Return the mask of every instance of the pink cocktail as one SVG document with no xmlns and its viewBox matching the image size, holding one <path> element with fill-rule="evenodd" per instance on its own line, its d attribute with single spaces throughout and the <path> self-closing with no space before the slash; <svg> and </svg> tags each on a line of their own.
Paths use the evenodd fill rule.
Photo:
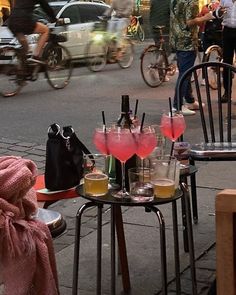
<svg viewBox="0 0 236 295">
<path fill-rule="evenodd" d="M 97 149 L 99 151 L 104 154 L 109 155 L 108 143 L 107 134 L 108 136 L 108 131 L 101 128 L 96 128 L 94 134 L 93 138 L 93 142 Z"/>
<path fill-rule="evenodd" d="M 135 137 L 133 133 L 131 133 L 129 129 L 122 129 L 119 127 L 116 129 L 111 130 L 108 134 L 108 144 L 110 153 L 116 158 L 122 162 L 124 162 L 134 155 L 136 150 L 136 144 Z"/>
<path fill-rule="evenodd" d="M 163 114 L 161 120 L 161 124 L 160 128 L 163 135 L 173 141 L 175 141 L 184 133 L 186 126 L 184 116 L 181 114 L 175 114 L 172 116 L 171 116 L 168 114 Z"/>
<path fill-rule="evenodd" d="M 125 187 L 125 162 L 135 154 L 137 148 L 137 144 L 135 136 L 136 135 L 130 131 L 132 130 L 121 128 L 122 127 L 117 127 L 111 129 L 108 134 L 108 146 L 110 154 L 112 155 L 121 162 L 122 180 L 122 190 L 113 196 L 121 198 L 125 198 L 129 197 L 129 195 Z"/>
<path fill-rule="evenodd" d="M 148 156 L 154 149 L 157 145 L 157 139 L 156 137 L 155 130 L 150 127 L 144 127 L 143 130 L 136 133 L 137 143 L 137 148 L 136 153 L 142 160 Z"/>
</svg>

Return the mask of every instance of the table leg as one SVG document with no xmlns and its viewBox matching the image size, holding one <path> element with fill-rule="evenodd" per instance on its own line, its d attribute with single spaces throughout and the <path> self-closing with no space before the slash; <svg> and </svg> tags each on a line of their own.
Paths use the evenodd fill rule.
<svg viewBox="0 0 236 295">
<path fill-rule="evenodd" d="M 186 218 L 186 206 L 183 196 L 181 199 L 182 218 L 183 232 L 183 238 L 184 250 L 185 252 L 189 252 L 188 241 L 187 223 Z M 183 178 L 182 176 L 182 178 L 183 184 L 184 182 L 187 188 L 187 178 Z"/>
<path fill-rule="evenodd" d="M 148 206 L 148 210 L 149 209 L 155 213 L 159 222 L 160 228 L 160 240 L 161 256 L 161 260 L 162 278 L 162 293 L 163 295 L 167 295 L 167 272 L 166 253 L 166 247 L 165 228 L 165 224 L 163 216 L 160 210 L 156 207 L 152 206 Z"/>
<path fill-rule="evenodd" d="M 173 229 L 174 247 L 175 266 L 176 282 L 176 294 L 181 294 L 181 287 L 180 272 L 180 268 L 179 251 L 179 247 L 178 230 L 177 211 L 176 201 L 173 201 L 172 204 L 172 211 Z"/>
<path fill-rule="evenodd" d="M 103 205 L 99 204 L 97 205 L 98 207 L 97 224 L 97 295 L 101 295 L 101 277 L 102 269 L 101 265 L 102 255 L 102 211 Z"/>
<path fill-rule="evenodd" d="M 75 235 L 74 254 L 73 274 L 72 295 L 76 295 L 78 294 L 78 278 L 79 264 L 79 260 L 80 242 L 81 222 L 81 218 L 83 213 L 87 208 L 96 206 L 92 201 L 81 206 L 78 211 L 76 215 Z"/>
<path fill-rule="evenodd" d="M 198 222 L 198 209 L 197 198 L 197 194 L 196 177 L 196 173 L 190 175 L 191 187 L 191 192 L 192 204 L 193 220 L 196 225 Z M 194 160 L 190 158 L 190 165 L 194 166 L 195 165 L 195 161 Z"/>
<path fill-rule="evenodd" d="M 115 207 L 114 205 L 115 218 L 115 222 L 117 235 L 118 247 L 120 263 L 122 277 L 123 287 L 124 292 L 127 293 L 130 291 L 131 287 L 130 282 L 129 269 L 127 256 L 126 245 L 125 237 L 124 232 L 123 221 L 121 207 L 116 205 Z"/>
<path fill-rule="evenodd" d="M 115 206 L 111 205 L 111 295 L 115 295 L 116 293 L 116 269 L 115 249 L 115 217 Z"/>
<path fill-rule="evenodd" d="M 186 211 L 186 218 L 188 237 L 188 243 L 189 253 L 190 265 L 192 284 L 192 295 L 197 295 L 197 289 L 196 270 L 195 264 L 194 245 L 193 237 L 192 220 L 191 213 L 190 200 L 189 191 L 187 186 L 185 183 L 181 183 L 181 187 L 183 191 L 184 195 L 184 199 Z"/>
</svg>

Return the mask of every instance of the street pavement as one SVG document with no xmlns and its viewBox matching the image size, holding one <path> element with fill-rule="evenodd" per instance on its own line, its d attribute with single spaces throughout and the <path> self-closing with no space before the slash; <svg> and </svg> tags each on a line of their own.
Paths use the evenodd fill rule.
<svg viewBox="0 0 236 295">
<path fill-rule="evenodd" d="M 198 294 L 206 295 L 215 277 L 215 198 L 216 194 L 223 188 L 235 188 L 235 165 L 223 162 L 206 162 L 197 164 L 198 169 L 197 176 L 197 190 L 198 200 L 199 222 L 193 226 Z M 153 213 L 148 213 L 142 208 L 124 207 L 123 216 L 131 283 L 131 295 L 148 295 L 161 294 L 160 252 L 159 241 L 159 231 L 157 222 Z M 67 295 L 72 294 L 72 278 L 75 228 L 75 218 L 77 210 L 87 201 L 80 197 L 62 200 L 51 205 L 50 209 L 60 212 L 67 222 L 67 229 L 62 235 L 54 240 L 55 249 L 61 295 Z M 81 252 L 81 260 L 79 276 L 79 295 L 96 295 L 96 217 L 97 213 L 95 208 L 91 208 L 84 213 L 82 223 Z M 29 142 L 23 142 L 17 139 L 1 137 L 0 142 L 0 155 L 15 155 L 33 160 L 37 165 L 40 174 L 44 172 L 46 150 L 45 145 Z M 103 211 L 102 274 L 102 295 L 110 295 L 110 207 L 105 207 Z M 168 294 L 176 294 L 174 270 L 174 259 L 171 204 L 158 206 L 164 216 L 166 226 L 168 281 Z M 178 200 L 178 224 L 180 248 L 181 274 L 181 294 L 191 294 L 191 282 L 188 253 L 183 252 L 182 223 L 180 205 Z M 191 142 L 199 141 L 199 114 L 185 119 L 188 123 L 188 135 L 186 139 Z M 117 295 L 123 294 L 122 289 L 121 275 L 117 275 Z M 235 140 L 236 130 L 232 130 Z"/>
<path fill-rule="evenodd" d="M 197 175 L 199 216 L 199 224 L 193 225 L 194 235 L 196 264 L 197 270 L 198 294 L 206 294 L 215 276 L 215 227 L 214 208 L 215 196 L 221 189 L 234 187 L 235 168 L 223 162 L 209 163 L 200 164 Z M 130 208 L 123 208 L 123 215 L 132 289 L 131 295 L 161 294 L 159 236 L 156 221 L 151 213 L 146 213 L 143 208 Z M 62 200 L 50 206 L 50 209 L 61 212 L 67 223 L 67 228 L 66 232 L 54 240 L 55 249 L 59 278 L 60 290 L 62 295 L 71 295 L 75 222 L 75 216 L 78 208 L 87 201 L 80 197 L 66 200 Z M 82 226 L 81 251 L 81 259 L 79 283 L 80 295 L 90 295 L 95 294 L 96 282 L 96 212 L 94 208 L 89 210 L 83 215 Z M 0 138 L 0 155 L 15 155 L 30 159 L 36 163 L 40 173 L 44 172 L 45 158 L 45 146 L 11 139 Z M 176 294 L 175 288 L 172 225 L 171 205 L 160 205 L 160 209 L 163 213 L 166 225 L 167 252 L 168 262 L 168 294 Z M 103 241 L 102 245 L 103 259 L 102 295 L 109 295 L 110 281 L 110 259 L 109 255 L 110 251 L 109 235 L 110 213 L 109 207 L 105 207 L 103 215 Z M 191 284 L 188 254 L 183 251 L 181 216 L 178 203 L 178 218 L 180 247 L 182 294 L 191 294 Z M 117 294 L 122 294 L 121 276 L 117 277 Z"/>
</svg>

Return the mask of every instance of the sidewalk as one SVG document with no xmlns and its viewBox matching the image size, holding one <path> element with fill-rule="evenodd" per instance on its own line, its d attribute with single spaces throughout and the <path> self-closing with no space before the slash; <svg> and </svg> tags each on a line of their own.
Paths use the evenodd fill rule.
<svg viewBox="0 0 236 295">
<path fill-rule="evenodd" d="M 151 213 L 145 213 L 143 208 L 123 208 L 123 214 L 132 289 L 131 295 L 161 294 L 160 260 L 159 245 L 159 232 L 156 226 L 156 220 Z M 198 294 L 206 294 L 215 276 L 215 231 L 214 208 L 214 199 L 217 192 L 226 187 L 233 187 L 235 172 L 233 168 L 219 179 L 219 172 L 224 170 L 225 164 L 221 162 L 205 163 L 201 164 L 197 175 L 199 216 L 199 223 L 193 226 L 195 246 L 195 253 L 197 270 Z M 86 201 L 81 198 L 58 201 L 49 208 L 61 212 L 67 222 L 67 229 L 65 233 L 54 241 L 59 277 L 61 295 L 68 295 L 72 293 L 72 280 L 75 216 L 78 209 Z M 92 208 L 83 215 L 82 226 L 81 255 L 79 286 L 81 295 L 95 295 L 96 280 L 96 209 Z M 16 155 L 31 159 L 38 165 L 39 173 L 43 173 L 45 161 L 45 146 L 0 138 L 0 155 Z M 103 270 L 102 295 L 108 295 L 110 291 L 110 245 L 109 241 L 110 235 L 110 229 L 109 225 L 110 215 L 109 207 L 105 207 L 103 215 Z M 169 283 L 168 294 L 175 294 L 173 246 L 172 228 L 171 205 L 163 205 L 159 207 L 164 216 L 166 225 L 167 252 L 168 262 L 168 279 Z M 191 285 L 188 254 L 184 253 L 183 248 L 181 215 L 178 211 L 179 225 L 179 236 L 180 246 L 182 294 L 191 294 Z M 117 294 L 122 294 L 121 276 L 117 277 Z"/>
</svg>

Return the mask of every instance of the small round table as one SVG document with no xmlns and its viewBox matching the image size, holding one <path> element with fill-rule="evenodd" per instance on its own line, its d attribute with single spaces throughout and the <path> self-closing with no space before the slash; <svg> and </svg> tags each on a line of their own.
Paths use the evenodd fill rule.
<svg viewBox="0 0 236 295">
<path fill-rule="evenodd" d="M 177 294 L 181 294 L 180 272 L 179 247 L 177 221 L 177 210 L 176 201 L 181 198 L 185 204 L 186 222 L 188 237 L 188 243 L 192 283 L 192 293 L 193 295 L 197 294 L 196 274 L 195 269 L 194 249 L 192 227 L 190 205 L 188 188 L 185 183 L 181 183 L 181 189 L 177 189 L 174 196 L 170 198 L 156 198 L 150 202 L 135 202 L 131 200 L 114 198 L 109 191 L 107 195 L 100 197 L 94 197 L 86 195 L 83 190 L 83 186 L 78 186 L 76 189 L 77 194 L 89 201 L 80 207 L 76 216 L 74 256 L 72 294 L 77 295 L 78 289 L 79 254 L 80 246 L 81 219 L 84 211 L 88 208 L 96 206 L 98 210 L 97 219 L 97 279 L 96 294 L 101 295 L 101 267 L 102 233 L 102 211 L 103 205 L 111 205 L 111 294 L 116 295 L 115 264 L 116 259 L 115 254 L 115 229 L 116 227 L 121 266 L 122 269 L 122 258 L 123 258 L 124 266 L 122 270 L 122 276 L 124 271 L 126 275 L 126 285 L 124 285 L 124 277 L 123 282 L 124 291 L 128 292 L 130 288 L 128 267 L 124 234 L 123 229 L 123 223 L 122 219 L 121 206 L 144 207 L 147 212 L 153 212 L 156 214 L 160 227 L 160 239 L 161 261 L 162 283 L 162 294 L 167 295 L 167 276 L 166 253 L 165 222 L 161 212 L 157 206 L 168 203 L 172 203 L 173 234 L 174 240 L 175 271 L 176 277 L 176 286 Z M 119 241 L 123 241 L 123 245 Z"/>
</svg>

